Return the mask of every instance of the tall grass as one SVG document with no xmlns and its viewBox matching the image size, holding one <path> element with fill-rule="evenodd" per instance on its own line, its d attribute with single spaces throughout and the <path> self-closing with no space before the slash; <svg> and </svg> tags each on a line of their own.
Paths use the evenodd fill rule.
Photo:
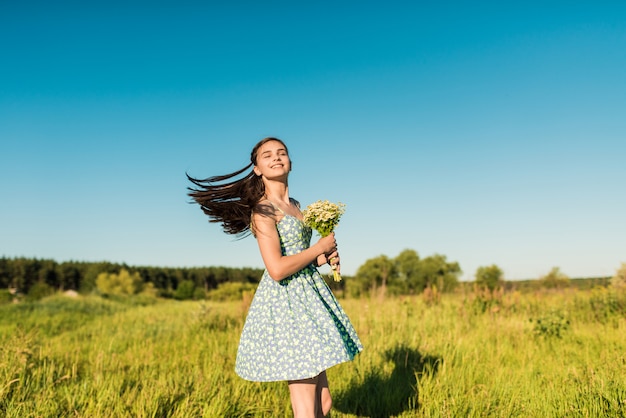
<svg viewBox="0 0 626 418">
<path fill-rule="evenodd" d="M 473 292 L 464 294 L 342 301 L 366 348 L 354 361 L 331 368 L 328 373 L 334 400 L 332 417 L 488 417 L 626 417 L 626 295 L 605 289 L 530 294 Z M 0 417 L 291 417 L 288 390 L 285 383 L 251 383 L 238 378 L 233 371 L 237 346 L 250 295 L 245 293 L 241 302 L 196 302 L 107 300 L 95 297 L 67 298 L 59 295 L 36 302 L 0 306 Z"/>
</svg>

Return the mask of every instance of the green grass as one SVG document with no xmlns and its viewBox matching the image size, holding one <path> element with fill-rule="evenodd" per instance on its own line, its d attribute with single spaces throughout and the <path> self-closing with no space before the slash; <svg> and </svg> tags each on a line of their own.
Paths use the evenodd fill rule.
<svg viewBox="0 0 626 418">
<path fill-rule="evenodd" d="M 358 331 L 366 350 L 353 361 L 327 371 L 334 400 L 332 417 L 626 417 L 626 295 L 607 289 L 545 293 L 469 294 L 444 295 L 440 299 L 413 297 L 341 301 Z M 291 417 L 288 390 L 285 383 L 251 383 L 238 378 L 233 372 L 238 341 L 250 296 L 244 295 L 243 302 L 188 302 L 136 300 L 108 300 L 95 297 L 66 298 L 58 295 L 36 302 L 0 305 L 0 417 Z"/>
</svg>

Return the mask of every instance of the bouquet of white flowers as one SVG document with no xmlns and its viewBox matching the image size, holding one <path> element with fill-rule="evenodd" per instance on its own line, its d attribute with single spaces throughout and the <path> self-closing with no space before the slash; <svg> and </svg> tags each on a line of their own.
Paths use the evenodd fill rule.
<svg viewBox="0 0 626 418">
<path fill-rule="evenodd" d="M 303 219 L 305 224 L 315 230 L 322 238 L 332 233 L 339 222 L 340 217 L 345 213 L 345 204 L 341 203 L 336 204 L 328 201 L 329 200 L 319 200 L 307 206 L 303 212 Z M 335 265 L 331 265 L 333 272 L 334 281 L 341 281 L 341 277 Z"/>
</svg>

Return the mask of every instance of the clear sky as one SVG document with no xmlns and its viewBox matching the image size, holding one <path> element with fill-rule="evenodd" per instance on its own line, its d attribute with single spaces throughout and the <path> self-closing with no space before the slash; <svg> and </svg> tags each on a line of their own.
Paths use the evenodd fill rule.
<svg viewBox="0 0 626 418">
<path fill-rule="evenodd" d="M 0 256 L 49 258 L 61 261 L 112 261 L 133 265 L 262 267 L 254 237 L 237 241 L 207 219 L 187 198 L 185 172 L 198 178 L 227 173 L 246 166 L 252 146 L 264 136 L 279 136 L 289 147 L 294 164 L 289 193 L 304 205 L 321 198 L 346 203 L 347 210 L 337 232 L 344 274 L 353 274 L 366 260 L 383 254 L 395 258 L 404 249 L 414 249 L 423 257 L 439 253 L 461 264 L 463 280 L 472 280 L 478 266 L 497 264 L 509 279 L 537 278 L 557 266 L 570 277 L 611 276 L 626 258 L 626 1 L 427 2 L 423 1 L 350 2 L 238 1 L 226 2 L 36 2 L 0 1 Z"/>
</svg>

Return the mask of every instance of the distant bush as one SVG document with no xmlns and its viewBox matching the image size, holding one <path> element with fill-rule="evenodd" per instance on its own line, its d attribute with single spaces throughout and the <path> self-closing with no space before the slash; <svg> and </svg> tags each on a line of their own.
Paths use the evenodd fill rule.
<svg viewBox="0 0 626 418">
<path fill-rule="evenodd" d="M 14 297 L 12 293 L 7 289 L 0 289 L 0 304 L 12 303 Z"/>
<path fill-rule="evenodd" d="M 182 280 L 178 285 L 178 286 L 174 292 L 174 298 L 178 300 L 188 300 L 193 298 L 194 296 L 196 286 L 194 282 L 190 280 Z"/>
<path fill-rule="evenodd" d="M 38 281 L 30 287 L 27 296 L 27 300 L 39 300 L 43 298 L 51 295 L 55 293 L 55 290 L 51 286 L 44 282 Z"/>
<path fill-rule="evenodd" d="M 547 275 L 541 277 L 539 281 L 539 285 L 544 288 L 551 289 L 560 289 L 565 288 L 570 286 L 570 278 L 566 274 L 562 273 L 558 267 L 554 267 Z"/>
<path fill-rule="evenodd" d="M 118 274 L 112 273 L 101 273 L 97 276 L 96 285 L 99 292 L 104 295 L 121 296 L 126 296 L 138 294 L 143 290 L 143 283 L 140 274 L 136 272 L 131 274 L 125 269 L 121 269 Z"/>
<path fill-rule="evenodd" d="M 233 301 L 242 300 L 244 292 L 252 292 L 256 289 L 256 285 L 248 283 L 232 282 L 222 283 L 217 289 L 212 290 L 208 292 L 207 297 L 209 300 L 218 301 Z"/>
<path fill-rule="evenodd" d="M 611 282 L 611 286 L 617 288 L 617 289 L 626 290 L 626 263 L 622 263 L 620 268 L 616 271 L 615 275 L 612 277 Z"/>
<path fill-rule="evenodd" d="M 614 288 L 596 287 L 589 294 L 589 303 L 591 308 L 591 312 L 595 320 L 601 323 L 605 323 L 617 316 L 623 316 L 626 312 L 626 295 L 622 292 Z"/>
<path fill-rule="evenodd" d="M 204 289 L 200 287 L 196 287 L 194 291 L 193 298 L 195 300 L 202 300 L 207 298 L 207 293 Z"/>
</svg>

